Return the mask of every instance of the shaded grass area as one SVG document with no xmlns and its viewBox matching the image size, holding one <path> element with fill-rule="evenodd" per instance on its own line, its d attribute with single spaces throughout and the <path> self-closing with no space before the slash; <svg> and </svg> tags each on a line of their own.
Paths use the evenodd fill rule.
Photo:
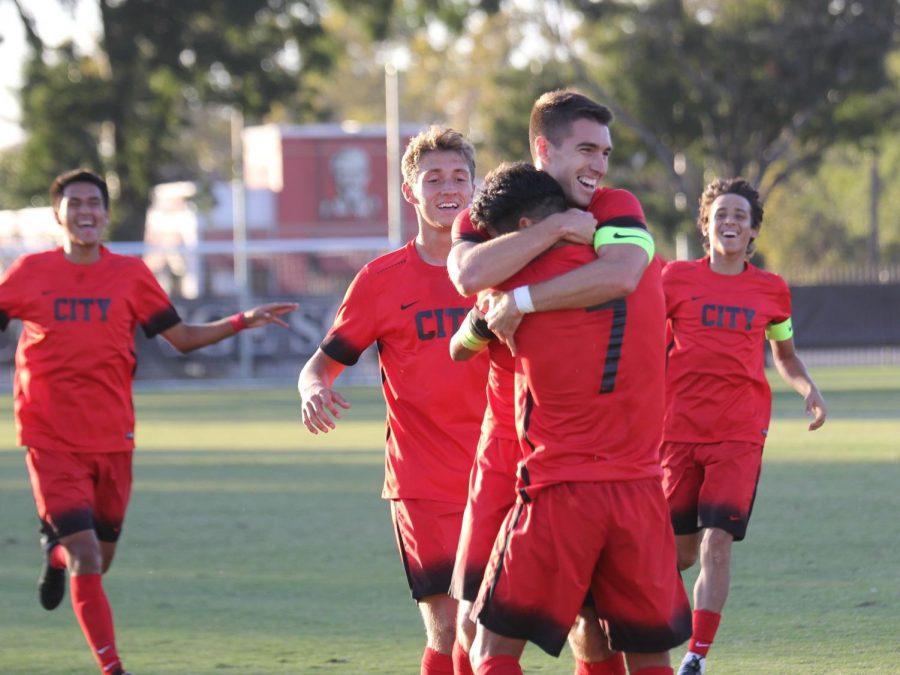
<svg viewBox="0 0 900 675">
<path fill-rule="evenodd" d="M 128 667 L 138 674 L 416 673 L 424 639 L 395 548 L 387 506 L 379 498 L 382 476 L 383 405 L 377 390 L 347 390 L 354 406 L 333 434 L 313 436 L 302 429 L 294 391 L 147 393 L 137 395 L 139 422 L 134 494 L 118 557 L 105 583 L 115 611 L 120 649 Z M 736 545 L 732 593 L 709 666 L 710 675 L 752 673 L 893 673 L 900 663 L 900 539 L 896 522 L 900 476 L 900 371 L 830 369 L 815 373 L 832 410 L 829 421 L 820 432 L 806 432 L 801 399 L 776 388 L 774 419 L 759 494 L 747 541 Z M 0 511 L 0 673 L 63 675 L 94 672 L 94 666 L 67 602 L 50 614 L 37 605 L 34 586 L 39 564 L 35 518 L 21 450 L 15 448 L 9 412 L 0 425 Z M 571 673 L 571 659 L 566 652 L 558 661 L 529 646 L 524 662 L 526 673 Z M 684 580 L 692 587 L 693 571 Z"/>
</svg>

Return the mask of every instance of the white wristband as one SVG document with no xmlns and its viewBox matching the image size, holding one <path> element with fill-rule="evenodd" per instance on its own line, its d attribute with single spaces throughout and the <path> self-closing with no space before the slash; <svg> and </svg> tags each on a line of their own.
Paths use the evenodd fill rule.
<svg viewBox="0 0 900 675">
<path fill-rule="evenodd" d="M 529 287 L 528 285 L 516 287 L 512 292 L 513 298 L 519 311 L 524 314 L 530 313 L 536 311 L 531 296 Z"/>
</svg>

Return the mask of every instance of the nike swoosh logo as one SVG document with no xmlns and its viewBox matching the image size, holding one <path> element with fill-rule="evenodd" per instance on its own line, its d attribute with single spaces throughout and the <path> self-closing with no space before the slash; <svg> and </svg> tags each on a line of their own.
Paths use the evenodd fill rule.
<svg viewBox="0 0 900 675">
<path fill-rule="evenodd" d="M 628 238 L 635 239 L 644 240 L 644 237 L 633 235 L 627 235 L 616 232 L 612 234 L 614 239 L 630 239 Z"/>
<path fill-rule="evenodd" d="M 419 302 L 421 300 L 417 300 L 404 304 L 401 303 L 400 308 L 402 310 L 404 310 Z"/>
<path fill-rule="evenodd" d="M 694 295 L 696 296 L 691 296 L 691 300 L 694 301 L 695 301 L 702 298 L 704 296 L 700 295 Z"/>
</svg>

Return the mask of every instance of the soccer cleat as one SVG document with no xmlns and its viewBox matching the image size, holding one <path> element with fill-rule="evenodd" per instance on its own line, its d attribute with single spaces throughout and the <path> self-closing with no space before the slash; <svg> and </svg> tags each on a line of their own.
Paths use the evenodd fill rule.
<svg viewBox="0 0 900 675">
<path fill-rule="evenodd" d="M 43 564 L 38 581 L 39 599 L 41 606 L 47 610 L 54 610 L 61 602 L 65 593 L 65 569 L 52 567 L 50 563 L 51 552 L 60 542 L 56 539 L 45 535 L 41 537 L 41 543 L 43 554 Z"/>
<path fill-rule="evenodd" d="M 679 669 L 677 675 L 703 675 L 705 672 L 705 657 L 689 652 L 685 656 Z"/>
</svg>

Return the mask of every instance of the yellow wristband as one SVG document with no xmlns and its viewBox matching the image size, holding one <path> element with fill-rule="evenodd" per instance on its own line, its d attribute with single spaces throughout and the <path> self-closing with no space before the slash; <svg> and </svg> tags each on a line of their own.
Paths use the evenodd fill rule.
<svg viewBox="0 0 900 675">
<path fill-rule="evenodd" d="M 776 324 L 769 324 L 766 329 L 766 336 L 768 340 L 781 341 L 787 340 L 793 337 L 792 319 L 790 317 L 786 320 Z"/>
<path fill-rule="evenodd" d="M 601 227 L 596 230 L 593 240 L 593 245 L 596 252 L 602 246 L 606 245 L 625 244 L 635 245 L 640 247 L 648 254 L 648 260 L 652 260 L 655 253 L 655 245 L 652 236 L 648 231 L 638 228 L 620 227 L 611 226 L 607 227 Z"/>
<path fill-rule="evenodd" d="M 469 327 L 467 326 L 465 330 L 459 334 L 459 341 L 462 346 L 470 351 L 476 352 L 482 350 L 491 341 L 473 333 Z"/>
</svg>

